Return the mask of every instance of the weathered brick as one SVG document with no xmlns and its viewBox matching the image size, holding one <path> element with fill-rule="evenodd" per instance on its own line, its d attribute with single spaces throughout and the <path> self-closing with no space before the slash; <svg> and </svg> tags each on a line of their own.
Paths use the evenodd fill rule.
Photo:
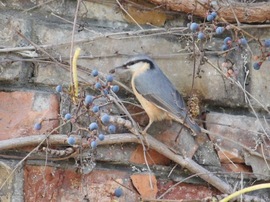
<svg viewBox="0 0 270 202">
<path fill-rule="evenodd" d="M 180 183 L 180 184 L 176 186 L 167 193 L 162 199 L 177 200 L 182 200 L 180 199 L 187 200 L 201 200 L 205 198 L 210 197 L 219 193 L 217 190 L 208 186 L 200 185 L 196 185 L 184 183 Z M 162 180 L 164 181 L 158 181 L 158 197 L 161 195 L 171 187 L 175 184 L 175 182 Z"/>
<path fill-rule="evenodd" d="M 222 167 L 225 168 L 226 171 L 231 172 L 236 172 L 241 173 L 239 172 L 246 173 L 252 173 L 252 169 L 250 167 L 243 164 L 237 164 L 239 163 L 231 164 L 233 163 L 230 163 L 226 164 L 222 164 Z"/>
<path fill-rule="evenodd" d="M 58 125 L 58 121 L 53 120 L 51 121 L 44 121 L 42 124 L 42 129 L 39 131 L 35 131 L 33 128 L 35 123 L 39 122 L 43 119 L 55 119 L 58 117 L 59 109 L 59 103 L 56 95 L 48 93 L 38 92 L 29 92 L 17 91 L 15 92 L 0 92 L 0 101 L 1 99 L 0 108 L 1 115 L 0 124 L 1 128 L 0 133 L 0 140 L 8 139 L 13 138 L 30 135 L 42 133 L 46 132 L 51 130 Z"/>
<path fill-rule="evenodd" d="M 211 131 L 210 136 L 213 142 L 216 143 L 216 148 L 218 152 L 221 162 L 229 162 L 229 159 L 237 163 L 241 163 L 245 161 L 244 154 L 247 152 L 245 148 L 247 148 L 251 151 L 257 152 L 263 156 L 269 157 L 270 154 L 267 148 L 269 144 L 269 140 L 265 139 L 264 141 L 265 145 L 263 147 L 263 154 L 262 151 L 262 147 L 258 145 L 258 141 L 260 141 L 260 136 L 257 134 L 262 131 L 262 127 L 264 127 L 264 130 L 268 130 L 268 119 L 260 120 L 252 117 L 236 115 L 232 115 L 221 113 L 209 113 L 207 116 L 207 130 Z"/>
<path fill-rule="evenodd" d="M 251 72 L 250 92 L 260 103 L 269 108 L 270 104 L 270 97 L 269 90 L 270 76 L 269 78 L 270 71 L 269 67 L 270 65 L 270 61 L 265 61 L 262 65 L 260 69 L 261 70 L 256 70 L 252 69 Z M 262 108 L 259 103 L 251 99 L 251 102 L 253 106 L 258 108 Z M 252 61 L 255 62 L 259 62 L 257 61 Z"/>
<path fill-rule="evenodd" d="M 22 62 L 7 62 L 3 64 L 2 62 L 0 65 L 0 81 L 6 81 L 10 82 L 15 80 L 19 80 L 21 71 L 22 71 Z"/>
<path fill-rule="evenodd" d="M 1 187 L 6 180 L 8 181 L 6 183 L 1 189 L 0 196 L 0 201 L 7 202 L 11 201 L 12 196 L 12 192 L 13 182 L 14 176 L 12 175 L 8 180 L 7 179 L 8 175 L 9 176 L 12 171 L 12 168 L 8 165 L 5 163 L 1 161 L 0 164 L 0 181 Z"/>
<path fill-rule="evenodd" d="M 0 15 L 0 27 L 2 28 L 0 31 L 0 38 L 1 46 L 11 47 L 22 46 L 28 45 L 28 43 L 18 35 L 16 31 L 20 32 L 26 36 L 27 37 L 29 37 L 32 30 L 31 26 L 29 22 L 29 21 L 22 17 L 15 14 L 8 13 L 8 10 L 7 13 L 5 11 L 1 10 Z M 6 17 L 7 14 L 10 17 Z M 20 54 L 20 52 L 17 53 Z"/>
<path fill-rule="evenodd" d="M 133 190 L 128 173 L 124 171 L 108 170 L 93 170 L 89 175 L 82 175 L 77 173 L 73 170 L 64 170 L 60 168 L 47 167 L 45 168 L 41 166 L 33 166 L 27 165 L 24 170 L 25 186 L 24 185 L 25 201 L 53 201 L 71 201 L 76 202 L 83 201 L 84 198 L 90 201 L 109 202 L 114 198 L 113 195 L 115 188 L 122 187 L 124 195 L 119 198 L 119 202 L 129 202 L 138 201 L 138 197 Z M 120 184 L 124 185 L 125 187 L 121 186 Z"/>
</svg>

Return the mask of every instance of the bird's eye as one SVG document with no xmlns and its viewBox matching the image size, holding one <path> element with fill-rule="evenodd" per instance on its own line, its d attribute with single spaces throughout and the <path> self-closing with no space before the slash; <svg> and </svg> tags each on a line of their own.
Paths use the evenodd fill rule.
<svg viewBox="0 0 270 202">
<path fill-rule="evenodd" d="M 135 64 L 136 63 L 132 61 L 131 63 L 130 61 L 128 65 L 131 66 Z"/>
</svg>

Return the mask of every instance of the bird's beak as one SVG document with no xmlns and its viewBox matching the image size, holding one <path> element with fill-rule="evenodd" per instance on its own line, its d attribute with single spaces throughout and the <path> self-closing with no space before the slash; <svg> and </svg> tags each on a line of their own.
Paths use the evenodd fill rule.
<svg viewBox="0 0 270 202">
<path fill-rule="evenodd" d="M 128 69 L 126 65 L 122 65 L 117 67 L 116 67 L 110 70 L 109 73 L 113 74 L 114 73 L 119 69 L 120 70 L 124 70 Z"/>
</svg>

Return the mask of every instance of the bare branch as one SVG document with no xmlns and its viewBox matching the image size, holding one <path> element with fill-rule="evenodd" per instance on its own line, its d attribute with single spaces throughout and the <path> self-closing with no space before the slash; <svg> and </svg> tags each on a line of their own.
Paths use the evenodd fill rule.
<svg viewBox="0 0 270 202">
<path fill-rule="evenodd" d="M 270 19 L 269 11 L 270 9 L 270 4 L 265 2 L 263 3 L 253 3 L 251 4 L 235 2 L 231 3 L 231 4 L 234 9 L 233 11 L 230 6 L 228 6 L 220 1 L 219 2 L 219 9 L 218 11 L 219 17 L 223 17 L 227 21 L 231 23 L 236 22 L 238 18 L 239 22 L 250 23 L 261 23 L 265 22 Z M 185 13 L 192 13 L 192 14 L 203 18 L 206 16 L 206 12 L 210 9 L 210 5 L 209 5 L 198 0 L 180 0 L 176 1 L 166 0 L 148 0 L 151 2 L 158 5 L 163 7 L 169 10 L 177 11 Z M 234 13 L 232 13 L 235 12 L 235 16 Z"/>
<path fill-rule="evenodd" d="M 196 174 L 222 192 L 227 194 L 231 193 L 232 189 L 230 185 L 223 181 L 212 173 L 201 166 L 189 158 L 185 158 L 181 156 L 176 154 L 172 151 L 165 145 L 154 138 L 148 134 L 147 139 L 150 148 L 151 148 L 185 168 Z M 6 140 L 0 141 L 0 150 L 11 149 L 17 149 L 24 146 L 31 145 L 39 145 L 42 140 L 45 144 L 44 139 L 48 136 L 44 135 L 35 135 L 31 136 Z M 121 134 L 107 135 L 104 141 L 99 141 L 98 144 L 101 145 L 115 144 L 126 143 L 141 143 L 140 139 L 134 135 L 129 133 L 124 133 L 126 134 Z M 48 144 L 55 145 L 67 145 L 67 135 L 52 135 L 48 137 Z M 80 136 L 74 136 L 76 140 L 80 141 Z"/>
</svg>

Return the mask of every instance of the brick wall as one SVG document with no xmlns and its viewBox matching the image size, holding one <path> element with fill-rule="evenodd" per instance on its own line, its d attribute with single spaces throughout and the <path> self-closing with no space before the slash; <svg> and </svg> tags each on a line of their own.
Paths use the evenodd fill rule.
<svg viewBox="0 0 270 202">
<path fill-rule="evenodd" d="M 70 83 L 69 61 L 73 22 L 77 1 L 27 1 L 13 0 L 0 3 L 0 127 L 0 147 L 9 140 L 47 134 L 64 121 L 58 118 L 76 109 L 67 95 L 56 93 L 55 86 L 61 84 L 67 90 Z M 74 158 L 46 159 L 46 152 L 40 150 L 32 153 L 26 161 L 20 162 L 36 145 L 30 145 L 23 147 L 14 144 L 14 148 L 5 149 L 0 154 L 0 201 L 139 201 L 140 197 L 146 199 L 154 198 L 161 195 L 172 186 L 190 175 L 185 169 L 178 166 L 170 159 L 152 149 L 146 152 L 146 158 L 152 171 L 150 175 L 146 164 L 142 146 L 136 143 L 99 145 L 96 151 L 86 149 Z M 212 141 L 217 144 L 217 156 L 212 145 L 208 145 L 207 141 L 194 139 L 186 131 L 177 143 L 173 141 L 180 128 L 179 124 L 163 122 L 154 124 L 149 133 L 178 153 L 185 152 L 200 164 L 213 171 L 212 167 L 217 167 L 227 171 L 246 172 L 253 170 L 253 179 L 261 179 L 260 175 L 266 166 L 257 167 L 259 161 L 261 165 L 266 163 L 263 158 L 251 160 L 249 150 L 242 149 L 245 144 L 251 150 L 257 146 L 254 134 L 261 133 L 262 127 L 267 128 L 270 95 L 268 87 L 269 61 L 264 62 L 259 72 L 250 67 L 254 61 L 247 49 L 241 52 L 235 52 L 227 57 L 233 61 L 239 73 L 238 80 L 246 89 L 254 98 L 248 103 L 242 89 L 207 62 L 201 63 L 199 76 L 195 78 L 194 87 L 201 102 L 201 107 L 212 112 L 207 116 L 208 128 L 214 134 L 222 134 L 227 138 L 223 139 L 218 136 L 211 136 Z M 188 97 L 191 89 L 194 59 L 187 48 L 191 43 L 190 38 L 184 36 L 187 20 L 186 15 L 160 10 L 143 11 L 125 4 L 126 8 L 141 25 L 141 29 L 121 10 L 115 1 L 98 2 L 84 1 L 80 8 L 74 38 L 74 47 L 81 47 L 81 53 L 78 62 L 80 81 L 90 86 L 87 91 L 94 92 L 91 88 L 95 80 L 90 74 L 92 69 L 96 69 L 105 76 L 111 68 L 123 63 L 129 57 L 138 53 L 144 53 L 152 56 L 184 96 Z M 191 178 L 173 188 L 164 198 L 175 200 L 185 199 L 190 200 L 206 198 L 221 193 L 199 178 Z M 224 38 L 218 36 L 201 44 L 208 53 L 207 57 L 217 68 L 225 58 L 209 52 L 219 50 Z M 269 28 L 255 30 L 247 29 L 250 33 L 263 39 L 269 38 Z M 65 150 L 68 146 L 65 137 L 59 144 L 47 145 L 52 149 Z M 146 126 L 148 119 L 144 113 L 134 118 L 142 127 Z M 122 99 L 134 102 L 134 97 L 121 88 L 119 94 Z M 74 128 L 67 124 L 56 132 L 67 136 Z M 81 173 L 77 163 L 80 158 L 86 159 L 85 173 Z M 122 188 L 124 194 L 119 198 L 113 195 L 118 186 Z M 45 119 L 40 131 L 33 130 L 34 124 Z M 259 49 L 253 41 L 250 45 L 254 55 L 259 53 Z M 119 75 L 115 78 L 126 83 L 127 75 Z M 255 118 L 249 105 L 255 108 L 260 119 Z M 130 112 L 138 112 L 138 108 L 128 106 Z M 244 182 L 248 184 L 249 176 L 244 176 Z M 230 143 L 226 139 L 232 140 L 240 144 Z M 119 114 L 116 108 L 112 113 Z M 268 159 L 269 153 L 265 150 L 265 154 Z M 261 149 L 255 151 L 261 155 Z M 176 33 L 171 30 L 178 29 Z M 89 153 L 95 157 L 89 157 Z"/>
</svg>

